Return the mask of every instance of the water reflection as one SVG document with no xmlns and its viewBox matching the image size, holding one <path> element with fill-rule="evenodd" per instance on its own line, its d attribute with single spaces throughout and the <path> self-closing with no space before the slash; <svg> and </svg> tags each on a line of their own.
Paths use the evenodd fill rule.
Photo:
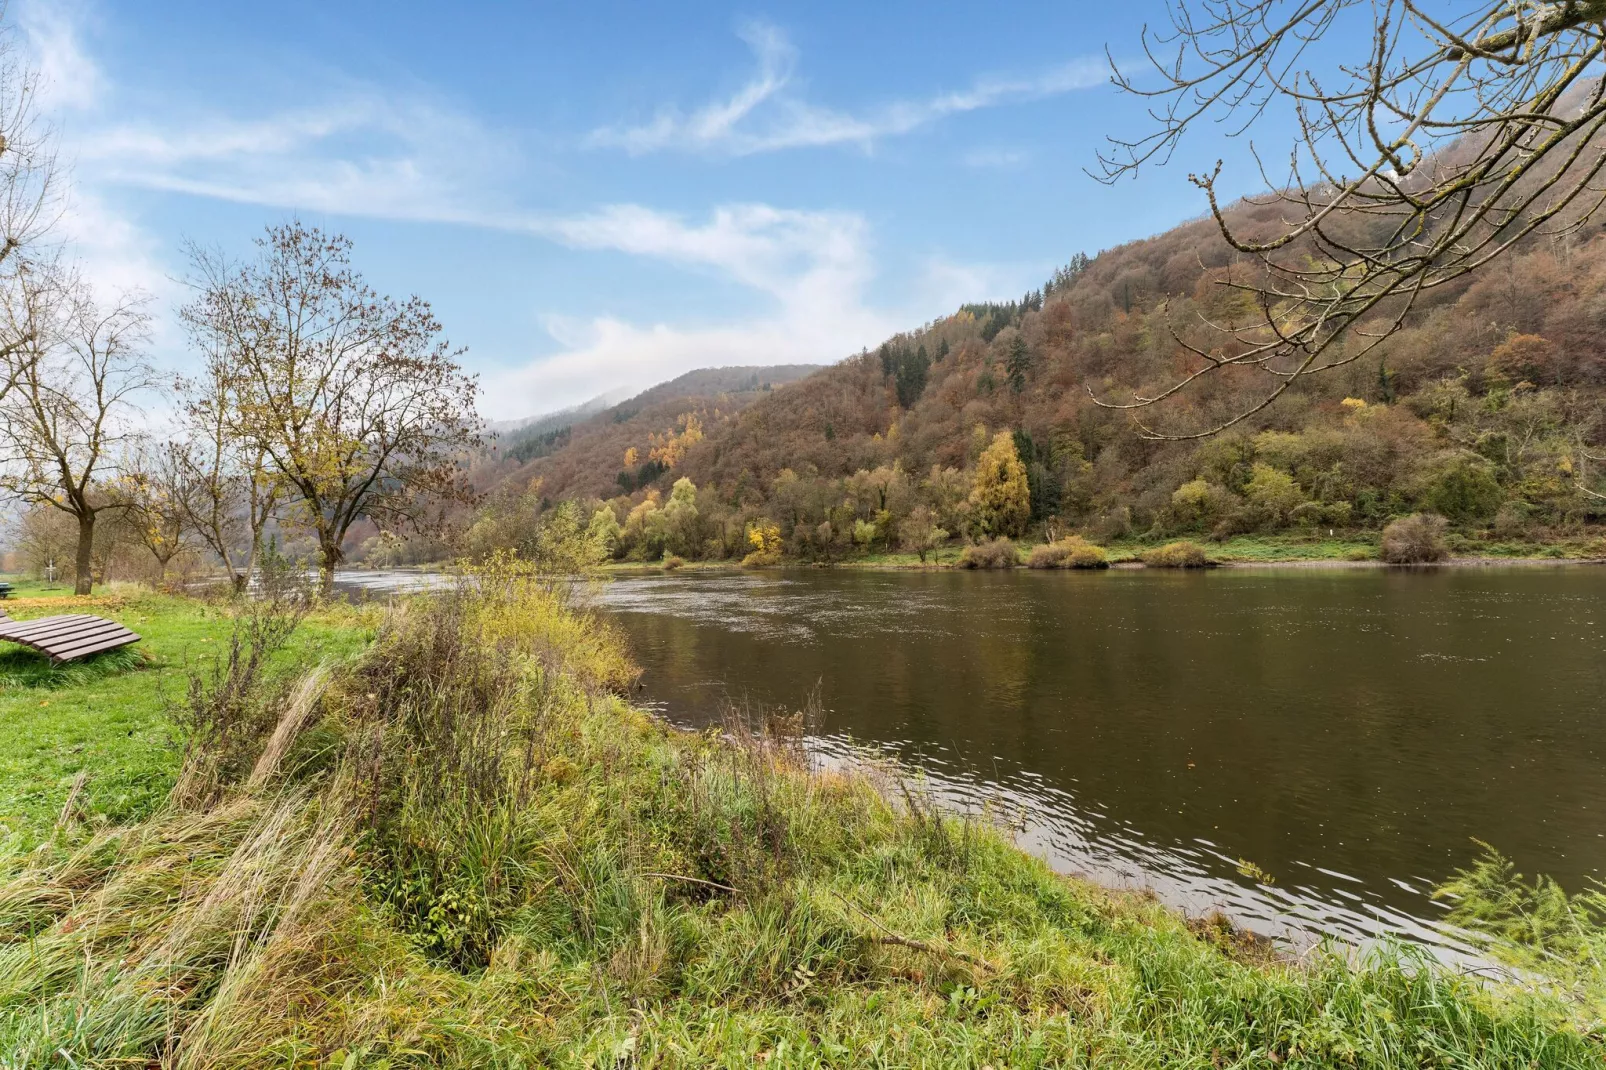
<svg viewBox="0 0 1606 1070">
<path fill-rule="evenodd" d="M 1576 889 L 1606 866 L 1606 843 L 1598 817 L 1606 792 L 1598 758 L 1606 747 L 1601 654 L 1606 570 L 1307 571 L 1105 575 L 821 572 L 656 576 L 611 582 L 596 597 L 630 632 L 649 696 L 669 717 L 693 724 L 714 716 L 729 698 L 792 705 L 818 685 L 825 710 L 817 747 L 835 761 L 868 746 L 929 771 L 938 791 L 962 806 L 992 799 L 1023 815 L 1023 843 L 1062 868 L 1145 888 L 1194 911 L 1216 906 L 1266 932 L 1302 939 L 1321 931 L 1359 940 L 1388 931 L 1451 947 L 1426 892 L 1474 854 L 1473 836 L 1500 845 L 1526 872 L 1549 872 Z M 1276 886 L 1259 885 L 1238 873 L 1245 859 L 1275 876 Z"/>
</svg>

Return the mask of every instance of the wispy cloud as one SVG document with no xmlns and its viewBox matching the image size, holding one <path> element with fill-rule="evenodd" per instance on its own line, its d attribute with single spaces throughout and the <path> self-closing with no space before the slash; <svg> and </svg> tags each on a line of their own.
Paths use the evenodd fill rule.
<svg viewBox="0 0 1606 1070">
<path fill-rule="evenodd" d="M 51 107 L 70 116 L 68 153 L 75 161 L 76 186 L 64 228 L 92 276 L 112 288 L 171 289 L 162 253 L 171 254 L 179 236 L 154 236 L 120 208 L 129 189 L 164 191 L 282 209 L 471 226 L 527 235 L 571 251 L 560 255 L 617 254 L 708 273 L 750 291 L 748 310 L 702 321 L 564 315 L 536 308 L 554 351 L 526 357 L 515 369 L 493 367 L 517 355 L 470 351 L 484 375 L 487 416 L 515 417 L 572 404 L 623 385 L 642 387 L 701 366 L 834 361 L 988 288 L 986 271 L 934 260 L 891 300 L 876 295 L 877 257 L 869 224 L 856 212 L 799 210 L 758 203 L 725 204 L 691 216 L 627 202 L 562 214 L 533 207 L 515 193 L 530 170 L 513 138 L 438 100 L 355 83 L 332 84 L 316 99 L 244 115 L 194 105 L 148 109 L 133 118 L 122 109 L 122 96 L 82 45 L 81 25 L 40 0 L 25 0 L 27 42 L 46 79 Z M 811 107 L 786 96 L 797 54 L 778 32 L 755 26 L 748 33 L 760 70 L 741 91 L 688 117 L 668 116 L 658 138 L 664 146 L 689 138 L 707 146 L 862 143 L 954 113 L 1082 84 L 1072 77 L 992 82 L 858 118 Z M 175 332 L 169 331 L 170 359 L 183 358 Z"/>
<path fill-rule="evenodd" d="M 72 0 L 24 0 L 14 9 L 39 77 L 42 97 L 53 107 L 79 109 L 91 106 L 104 92 L 104 79 L 97 65 L 91 60 L 82 44 L 81 27 L 86 17 L 82 6 Z"/>
<path fill-rule="evenodd" d="M 109 121 L 79 143 L 78 159 L 86 175 L 98 181 L 277 207 L 404 220 L 472 223 L 500 203 L 496 192 L 518 165 L 515 152 L 471 117 L 426 101 L 401 99 L 363 87 L 353 87 L 324 102 L 258 117 L 200 114 L 168 119 L 163 125 Z"/>
<path fill-rule="evenodd" d="M 645 386 L 699 367 L 738 364 L 832 362 L 893 332 L 901 317 L 891 310 L 872 307 L 867 296 L 874 273 L 868 226 L 854 213 L 786 210 L 762 204 L 720 206 L 699 222 L 634 204 L 610 206 L 586 215 L 530 221 L 533 230 L 574 249 L 615 252 L 706 269 L 760 293 L 767 307 L 733 323 L 635 325 L 607 315 L 584 320 L 552 316 L 544 324 L 560 349 L 521 368 L 490 376 L 491 415 L 515 416 L 585 400 L 604 387 L 626 382 Z"/>
<path fill-rule="evenodd" d="M 877 140 L 908 133 L 951 115 L 1041 99 L 1108 82 L 1108 63 L 1102 58 L 1082 57 L 1036 75 L 981 78 L 965 88 L 911 100 L 896 101 L 856 114 L 811 104 L 792 91 L 799 53 L 782 31 L 767 23 L 754 23 L 739 31 L 753 52 L 758 69 L 732 96 L 710 102 L 688 113 L 673 106 L 662 107 L 650 121 L 634 125 L 612 125 L 593 130 L 586 142 L 593 147 L 618 147 L 635 156 L 668 149 L 746 155 L 795 148 L 849 144 L 869 149 Z"/>
</svg>

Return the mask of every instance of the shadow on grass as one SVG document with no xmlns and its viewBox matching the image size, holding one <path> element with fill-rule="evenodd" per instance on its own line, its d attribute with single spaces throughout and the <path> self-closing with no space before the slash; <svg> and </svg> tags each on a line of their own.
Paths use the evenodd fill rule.
<svg viewBox="0 0 1606 1070">
<path fill-rule="evenodd" d="M 151 660 L 144 651 L 136 647 L 125 647 L 96 654 L 80 660 L 58 665 L 51 662 L 47 656 L 27 648 L 9 647 L 0 651 L 0 690 L 16 688 L 43 688 L 52 689 L 80 686 L 112 676 L 141 669 L 151 664 Z"/>
</svg>

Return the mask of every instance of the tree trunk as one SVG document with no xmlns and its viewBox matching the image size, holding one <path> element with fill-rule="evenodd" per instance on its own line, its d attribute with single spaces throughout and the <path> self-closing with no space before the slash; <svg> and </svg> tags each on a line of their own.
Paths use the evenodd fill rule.
<svg viewBox="0 0 1606 1070">
<path fill-rule="evenodd" d="M 320 546 L 320 589 L 323 596 L 327 597 L 332 593 L 334 581 L 335 571 L 343 556 L 339 542 L 332 543 L 326 542 Z"/>
<path fill-rule="evenodd" d="M 228 561 L 232 576 L 235 596 L 241 596 L 247 592 L 251 578 L 258 570 L 261 546 L 260 527 L 252 531 L 252 538 L 243 570 L 234 568 L 232 561 Z"/>
<path fill-rule="evenodd" d="M 90 512 L 78 516 L 78 538 L 75 560 L 75 595 L 87 595 L 92 592 L 93 580 L 92 561 L 93 541 L 96 513 Z"/>
</svg>

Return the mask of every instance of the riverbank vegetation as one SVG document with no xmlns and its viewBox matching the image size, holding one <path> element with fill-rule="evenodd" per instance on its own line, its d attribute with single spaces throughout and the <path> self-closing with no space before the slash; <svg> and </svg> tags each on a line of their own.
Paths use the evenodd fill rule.
<svg viewBox="0 0 1606 1070">
<path fill-rule="evenodd" d="M 624 697 L 633 675 L 618 637 L 525 567 L 503 557 L 444 595 L 374 610 L 212 606 L 141 596 L 104 608 L 146 628 L 148 660 L 75 683 L 4 683 L 6 710 L 39 743 L 0 774 L 4 792 L 31 776 L 39 794 L 28 830 L 13 829 L 0 865 L 0 1047 L 7 1065 L 679 1066 L 978 1065 L 1594 1066 L 1602 1051 L 1566 1002 L 1542 992 L 1488 986 L 1392 948 L 1355 963 L 1321 949 L 1295 961 L 1217 921 L 1190 923 L 1141 895 L 1109 892 L 1049 872 L 983 816 L 946 816 L 893 767 L 853 775 L 812 768 L 801 744 L 801 716 L 732 716 L 723 732 L 680 732 L 632 709 Z M 120 742 L 72 767 L 71 703 L 139 721 L 139 759 Z M 96 786 L 143 762 L 143 777 L 166 789 L 119 801 Z M 149 697 L 167 672 L 174 685 L 164 702 Z"/>
</svg>

